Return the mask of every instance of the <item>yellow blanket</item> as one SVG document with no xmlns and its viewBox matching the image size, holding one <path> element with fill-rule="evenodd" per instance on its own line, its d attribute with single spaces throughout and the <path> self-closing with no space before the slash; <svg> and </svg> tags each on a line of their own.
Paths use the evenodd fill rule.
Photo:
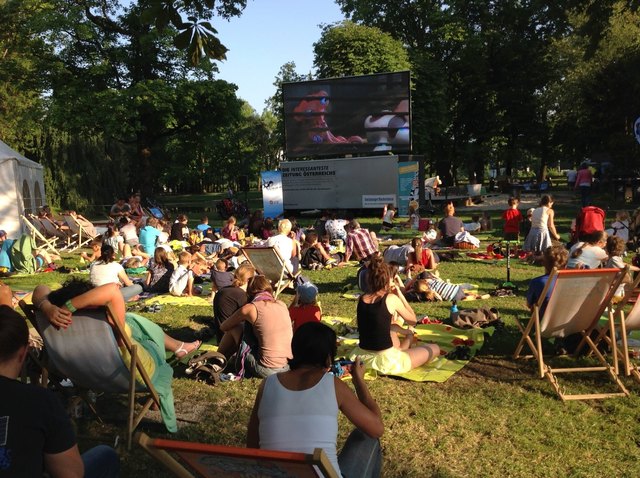
<svg viewBox="0 0 640 478">
<path fill-rule="evenodd" d="M 484 342 L 484 333 L 492 335 L 495 329 L 491 326 L 484 329 L 458 329 L 448 325 L 440 324 L 430 324 L 416 326 L 416 332 L 420 341 L 437 344 L 445 354 L 461 345 L 465 345 L 469 347 L 472 357 L 481 348 Z M 441 383 L 445 381 L 466 365 L 470 361 L 464 360 L 449 360 L 442 355 L 434 361 L 417 368 L 407 373 L 396 376 L 414 381 L 422 382 L 429 381 Z M 351 351 L 358 343 L 358 337 L 350 336 L 342 339 L 338 351 L 338 356 L 349 356 Z M 367 370 L 365 375 L 366 379 L 374 379 L 379 374 L 374 370 Z"/>
<path fill-rule="evenodd" d="M 148 299 L 145 303 L 149 305 L 154 304 L 183 306 L 183 305 L 211 307 L 210 295 L 201 296 L 179 297 L 167 294 L 163 294 Z"/>
</svg>

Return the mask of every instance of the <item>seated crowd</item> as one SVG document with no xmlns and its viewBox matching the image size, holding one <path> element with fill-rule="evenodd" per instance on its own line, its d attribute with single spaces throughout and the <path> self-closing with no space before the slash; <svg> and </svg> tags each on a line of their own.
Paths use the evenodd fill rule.
<svg viewBox="0 0 640 478">
<path fill-rule="evenodd" d="M 379 476 L 382 457 L 378 439 L 384 432 L 382 413 L 363 380 L 365 369 L 388 375 L 405 374 L 434 360 L 442 354 L 437 344 L 418 342 L 414 327 L 420 321 L 409 302 L 429 300 L 463 301 L 474 285 L 452 283 L 440 278 L 437 247 L 450 247 L 469 230 L 456 215 L 452 202 L 444 206 L 444 218 L 433 228 L 404 245 L 392 245 L 380 252 L 377 234 L 362 227 L 356 219 L 341 219 L 336 212 L 324 212 L 311 229 L 299 228 L 294 218 L 280 219 L 274 232 L 274 222 L 257 211 L 248 221 L 245 229 L 231 216 L 218 234 L 203 216 L 197 228 L 189 229 L 187 215 L 178 215 L 175 222 L 145 216 L 137 194 L 128 201 L 120 197 L 110 210 L 112 221 L 103 237 L 95 236 L 91 243 L 92 255 L 82 253 L 82 259 L 89 262 L 89 281 L 71 280 L 55 292 L 40 285 L 33 292 L 33 304 L 55 328 L 66 329 L 82 318 L 81 309 L 111 306 L 116 320 L 140 350 L 141 360 L 154 368 L 153 378 L 160 394 L 161 415 L 169 433 L 177 430 L 171 385 L 173 371 L 164 358 L 167 350 L 180 359 L 198 350 L 201 341 L 181 342 L 164 333 L 159 326 L 139 315 L 126 312 L 126 303 L 144 293 L 189 296 L 199 294 L 195 283 L 203 278 L 212 281 L 213 316 L 210 322 L 220 351 L 238 376 L 263 378 L 248 425 L 246 443 L 248 447 L 311 453 L 316 446 L 323 448 L 334 468 L 346 476 Z M 0 402 L 0 416 L 12 417 L 6 447 L 12 458 L 4 468 L 39 477 L 44 470 L 53 476 L 93 476 L 117 476 L 117 456 L 104 446 L 80 456 L 66 416 L 50 393 L 16 382 L 28 349 L 25 321 L 14 312 L 9 288 L 0 285 L 0 393 L 9 399 Z M 323 324 L 318 287 L 306 280 L 299 283 L 290 307 L 275 297 L 272 283 L 239 254 L 247 240 L 275 248 L 289 271 L 329 268 L 357 261 L 360 292 L 355 312 L 360 341 L 349 356 L 355 394 L 337 377 L 327 373 L 335 362 L 337 337 L 334 331 Z M 541 254 L 545 274 L 532 280 L 526 298 L 529 308 L 538 300 L 553 268 L 593 268 L 601 266 L 623 267 L 624 240 L 600 232 L 575 243 L 569 251 L 554 241 L 559 238 L 553 223 L 553 200 L 546 195 L 531 215 L 531 225 L 524 248 Z M 523 217 L 517 210 L 518 202 L 512 199 L 504 215 L 506 240 L 517 240 Z M 356 426 L 341 451 L 337 451 L 338 409 Z M 51 413 L 28 416 L 16 405 L 27 400 L 40 410 L 48 406 Z M 393 228 L 394 210 L 390 204 L 383 219 L 383 230 Z M 54 261 L 35 249 L 31 257 L 41 266 Z M 407 227 L 418 228 L 417 206 L 411 207 Z M 144 276 L 132 282 L 127 271 L 134 271 Z M 26 425 L 40 420 L 36 432 Z M 0 244 L 7 239 L 0 231 Z M 58 474 L 63 465 L 68 474 Z M 30 430 L 19 434 L 17 428 Z"/>
</svg>

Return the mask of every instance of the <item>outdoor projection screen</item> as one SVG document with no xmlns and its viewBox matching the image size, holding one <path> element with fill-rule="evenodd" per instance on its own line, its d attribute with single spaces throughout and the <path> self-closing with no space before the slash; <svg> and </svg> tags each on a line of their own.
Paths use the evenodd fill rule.
<svg viewBox="0 0 640 478">
<path fill-rule="evenodd" d="M 317 156 L 336 156 L 361 153 L 378 154 L 382 152 L 407 153 L 411 152 L 410 72 L 399 72 L 290 83 L 283 83 L 284 114 L 286 138 L 286 157 Z"/>
</svg>

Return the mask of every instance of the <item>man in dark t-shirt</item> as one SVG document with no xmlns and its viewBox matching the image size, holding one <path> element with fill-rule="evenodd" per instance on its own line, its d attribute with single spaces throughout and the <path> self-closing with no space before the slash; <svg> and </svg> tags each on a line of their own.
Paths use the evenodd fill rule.
<svg viewBox="0 0 640 478">
<path fill-rule="evenodd" d="M 230 285 L 219 290 L 214 297 L 213 305 L 214 319 L 214 327 L 216 334 L 219 343 L 224 333 L 220 329 L 220 325 L 234 313 L 248 302 L 247 293 L 243 288 L 232 285 Z"/>
<path fill-rule="evenodd" d="M 22 383 L 16 380 L 26 359 L 28 346 L 28 330 L 25 320 L 9 306 L 0 304 L 0 477 L 41 477 L 45 471 L 53 478 L 60 477 L 117 477 L 119 472 L 118 456 L 114 450 L 105 446 L 94 447 L 81 457 L 70 421 L 57 396 L 49 390 Z"/>
</svg>

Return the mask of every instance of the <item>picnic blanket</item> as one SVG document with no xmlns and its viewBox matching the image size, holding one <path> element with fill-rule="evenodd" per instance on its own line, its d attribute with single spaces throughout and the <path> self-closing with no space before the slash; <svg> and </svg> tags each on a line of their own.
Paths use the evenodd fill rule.
<svg viewBox="0 0 640 478">
<path fill-rule="evenodd" d="M 151 305 L 159 304 L 160 305 L 171 305 L 182 306 L 186 305 L 195 306 L 202 306 L 211 307 L 210 296 L 206 295 L 183 297 L 179 297 L 166 294 L 157 295 L 145 301 L 146 304 Z"/>
<path fill-rule="evenodd" d="M 449 325 L 441 324 L 416 325 L 416 331 L 419 341 L 435 343 L 441 348 L 441 353 L 445 354 L 463 345 L 468 346 L 472 357 L 479 351 L 484 343 L 484 333 L 492 335 L 495 330 L 492 326 L 482 329 L 470 329 L 464 330 L 455 328 Z M 428 381 L 441 383 L 447 380 L 466 365 L 470 360 L 450 360 L 443 355 L 433 361 L 404 374 L 395 375 L 411 381 L 424 382 Z M 338 351 L 338 356 L 348 357 L 359 340 L 351 333 L 348 337 L 341 337 L 341 342 Z M 375 370 L 366 370 L 365 379 L 374 379 L 379 375 Z"/>
</svg>

